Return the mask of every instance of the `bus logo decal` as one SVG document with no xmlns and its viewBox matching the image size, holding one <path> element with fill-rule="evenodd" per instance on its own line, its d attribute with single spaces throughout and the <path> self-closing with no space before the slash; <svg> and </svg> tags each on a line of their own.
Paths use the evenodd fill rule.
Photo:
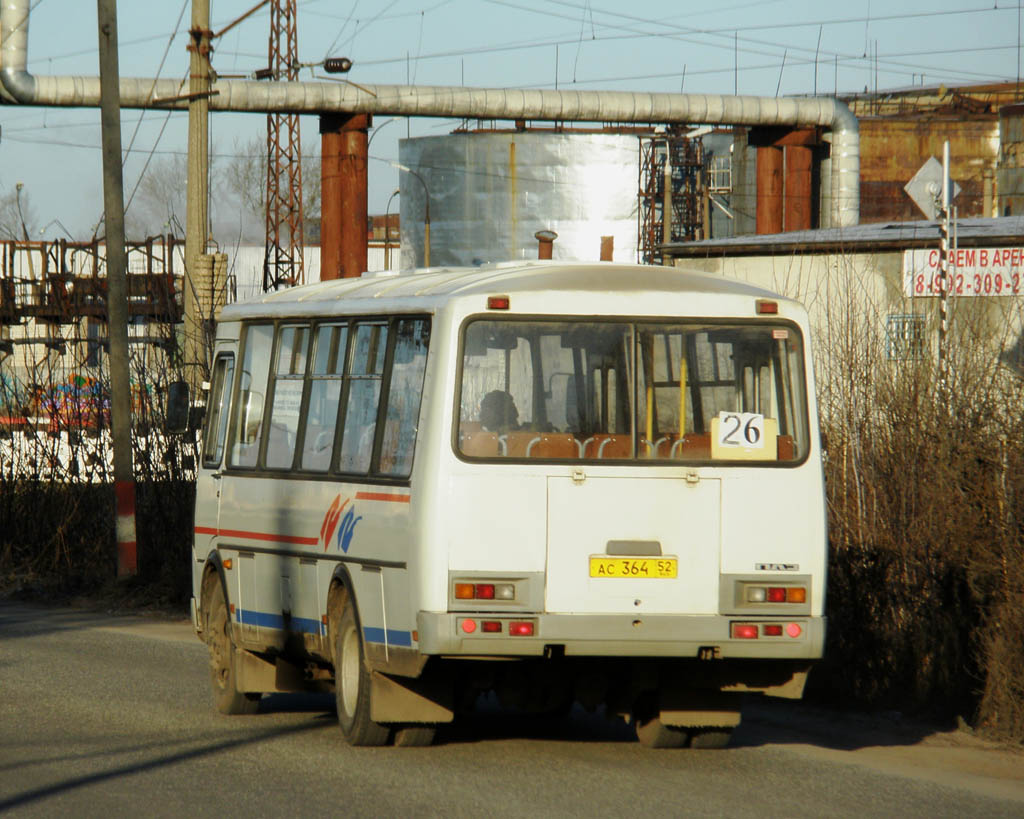
<svg viewBox="0 0 1024 819">
<path fill-rule="evenodd" d="M 324 552 L 328 549 L 333 536 L 334 532 L 345 506 L 349 503 L 349 499 L 342 500 L 340 493 L 334 500 L 326 513 L 321 527 L 320 534 L 321 539 L 324 545 Z"/>
<path fill-rule="evenodd" d="M 348 509 L 343 519 L 337 536 L 338 544 L 343 552 L 347 553 L 356 525 L 363 517 L 355 517 L 354 507 Z"/>
<path fill-rule="evenodd" d="M 323 543 L 325 552 L 329 549 L 340 520 L 341 525 L 337 532 L 337 545 L 343 552 L 347 553 L 353 536 L 356 525 L 363 517 L 355 517 L 354 506 L 345 511 L 351 499 L 346 497 L 344 501 L 339 493 L 332 503 L 324 517 L 320 532 L 320 538 Z"/>
</svg>

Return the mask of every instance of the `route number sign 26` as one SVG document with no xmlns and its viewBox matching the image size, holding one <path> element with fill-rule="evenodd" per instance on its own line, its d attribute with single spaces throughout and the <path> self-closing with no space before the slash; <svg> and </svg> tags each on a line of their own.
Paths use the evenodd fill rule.
<svg viewBox="0 0 1024 819">
<path fill-rule="evenodd" d="M 757 413 L 746 413 L 720 412 L 718 426 L 718 447 L 763 448 L 765 444 L 764 415 Z"/>
</svg>

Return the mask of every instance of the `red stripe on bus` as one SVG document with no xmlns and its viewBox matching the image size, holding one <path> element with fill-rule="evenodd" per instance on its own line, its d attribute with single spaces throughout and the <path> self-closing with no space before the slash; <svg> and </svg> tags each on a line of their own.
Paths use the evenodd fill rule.
<svg viewBox="0 0 1024 819">
<path fill-rule="evenodd" d="M 238 530 L 212 529 L 205 527 L 195 527 L 195 533 L 200 534 L 206 534 L 269 542 L 279 542 L 300 545 L 318 545 L 318 538 L 300 537 L 269 533 L 251 532 Z"/>
<path fill-rule="evenodd" d="M 411 496 L 407 494 L 391 494 L 385 493 L 357 492 L 355 496 L 355 500 L 363 500 L 382 501 L 402 503 L 410 503 Z"/>
</svg>

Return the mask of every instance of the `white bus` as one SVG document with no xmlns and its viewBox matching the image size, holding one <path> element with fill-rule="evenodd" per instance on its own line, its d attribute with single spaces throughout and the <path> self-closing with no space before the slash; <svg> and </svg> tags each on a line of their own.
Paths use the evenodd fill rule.
<svg viewBox="0 0 1024 819">
<path fill-rule="evenodd" d="M 496 692 L 502 702 L 553 717 L 576 703 L 633 721 L 640 741 L 652 746 L 722 747 L 740 720 L 740 699 L 750 692 L 799 699 L 810 664 L 822 655 L 827 538 L 822 465 L 805 311 L 799 304 L 748 284 L 672 268 L 607 264 L 518 262 L 471 269 L 438 269 L 335 281 L 295 288 L 224 308 L 218 327 L 197 486 L 193 560 L 195 630 L 209 646 L 216 704 L 225 713 L 251 713 L 264 692 L 333 689 L 343 736 L 352 745 L 422 745 L 484 692 Z"/>
</svg>

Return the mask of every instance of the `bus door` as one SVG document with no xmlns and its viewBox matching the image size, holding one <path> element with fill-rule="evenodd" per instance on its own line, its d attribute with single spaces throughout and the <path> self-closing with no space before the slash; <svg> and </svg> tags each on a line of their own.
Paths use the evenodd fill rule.
<svg viewBox="0 0 1024 819">
<path fill-rule="evenodd" d="M 217 344 L 207 404 L 205 429 L 201 457 L 201 468 L 197 475 L 195 519 L 195 558 L 203 564 L 211 551 L 217 549 L 226 434 L 231 411 L 231 399 L 235 368 L 235 352 L 233 344 Z"/>
</svg>

